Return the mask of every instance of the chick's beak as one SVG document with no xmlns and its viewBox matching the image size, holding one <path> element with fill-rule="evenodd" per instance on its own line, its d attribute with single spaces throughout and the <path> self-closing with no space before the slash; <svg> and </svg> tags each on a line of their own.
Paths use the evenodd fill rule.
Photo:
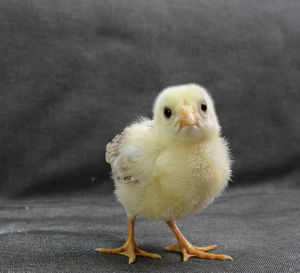
<svg viewBox="0 0 300 273">
<path fill-rule="evenodd" d="M 185 102 L 181 110 L 181 118 L 177 121 L 176 125 L 179 123 L 181 129 L 186 126 L 194 126 L 194 125 L 198 126 L 199 125 L 198 121 L 200 120 L 199 114 L 198 116 L 195 112 L 195 110 L 192 106 Z"/>
</svg>

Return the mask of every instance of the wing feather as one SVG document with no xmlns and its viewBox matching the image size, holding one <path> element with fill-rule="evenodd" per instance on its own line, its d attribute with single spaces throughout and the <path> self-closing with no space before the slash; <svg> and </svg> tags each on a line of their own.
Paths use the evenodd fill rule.
<svg viewBox="0 0 300 273">
<path fill-rule="evenodd" d="M 138 146 L 131 142 L 129 143 L 128 139 L 130 132 L 134 126 L 141 126 L 142 130 L 146 130 L 151 131 L 153 127 L 152 122 L 148 120 L 142 120 L 141 123 L 134 124 L 124 129 L 122 133 L 115 136 L 111 142 L 107 144 L 106 149 L 106 162 L 111 165 L 112 176 L 114 180 L 119 182 L 126 183 L 138 183 L 140 182 L 138 178 L 137 171 L 132 163 L 136 161 L 136 159 L 142 151 Z"/>
</svg>

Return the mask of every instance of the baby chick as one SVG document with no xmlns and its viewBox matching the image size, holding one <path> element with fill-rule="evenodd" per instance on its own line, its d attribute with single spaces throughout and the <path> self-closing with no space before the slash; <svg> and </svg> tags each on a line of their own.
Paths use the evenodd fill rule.
<svg viewBox="0 0 300 273">
<path fill-rule="evenodd" d="M 147 252 L 138 248 L 134 240 L 134 223 L 137 215 L 145 216 L 151 219 L 164 221 L 169 225 L 176 237 L 178 243 L 167 247 L 168 250 L 180 250 L 183 256 L 183 261 L 187 261 L 191 257 L 195 256 L 201 258 L 223 260 L 233 259 L 227 255 L 207 253 L 215 248 L 215 245 L 203 247 L 195 247 L 184 237 L 178 228 L 175 221 L 189 215 L 193 214 L 209 205 L 222 191 L 226 186 L 231 174 L 231 163 L 227 144 L 220 134 L 220 126 L 216 115 L 212 98 L 205 89 L 195 84 L 168 87 L 159 94 L 155 102 L 153 110 L 154 115 L 153 120 L 143 118 L 127 127 L 108 144 L 106 150 L 106 161 L 111 164 L 112 176 L 115 183 L 115 195 L 125 209 L 128 217 L 128 237 L 124 245 L 115 249 L 95 249 L 99 252 L 125 255 L 129 257 L 129 264 L 134 263 L 137 255 L 153 258 L 161 258 L 159 255 Z"/>
</svg>

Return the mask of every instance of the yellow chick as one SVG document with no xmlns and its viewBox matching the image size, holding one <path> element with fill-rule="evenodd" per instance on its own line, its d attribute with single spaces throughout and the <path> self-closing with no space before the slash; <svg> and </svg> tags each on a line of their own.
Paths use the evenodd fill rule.
<svg viewBox="0 0 300 273">
<path fill-rule="evenodd" d="M 153 258 L 161 258 L 159 255 L 147 252 L 138 248 L 134 240 L 134 225 L 136 216 L 141 215 L 150 219 L 165 221 L 175 234 L 178 244 L 167 247 L 168 250 L 180 250 L 185 261 L 194 256 L 201 258 L 223 260 L 233 259 L 227 255 L 207 253 L 215 248 L 215 245 L 204 247 L 195 247 L 184 237 L 178 228 L 175 221 L 189 215 L 193 214 L 209 205 L 222 191 L 226 186 L 231 174 L 231 162 L 227 144 L 220 134 L 220 126 L 215 112 L 213 100 L 205 89 L 195 84 L 168 87 L 160 93 L 155 102 L 153 110 L 154 115 L 153 120 L 142 118 L 128 127 L 108 144 L 106 150 L 106 161 L 111 164 L 112 176 L 115 183 L 115 195 L 125 209 L 128 217 L 128 237 L 124 245 L 115 249 L 95 249 L 99 252 L 125 255 L 129 257 L 129 263 L 134 263 L 137 255 Z"/>
</svg>

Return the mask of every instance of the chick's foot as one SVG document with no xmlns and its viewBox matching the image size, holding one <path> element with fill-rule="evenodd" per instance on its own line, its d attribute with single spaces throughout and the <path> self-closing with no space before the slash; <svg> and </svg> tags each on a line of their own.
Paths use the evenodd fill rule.
<svg viewBox="0 0 300 273">
<path fill-rule="evenodd" d="M 129 264 L 131 264 L 135 262 L 136 258 L 136 256 L 140 256 L 152 258 L 154 259 L 161 258 L 161 256 L 156 254 L 147 252 L 138 248 L 138 244 L 134 241 L 134 223 L 135 219 L 129 219 L 128 222 L 128 226 L 129 228 L 128 233 L 128 237 L 124 245 L 119 248 L 111 249 L 101 248 L 95 249 L 95 251 L 103 253 L 124 255 L 128 257 L 129 257 Z"/>
<path fill-rule="evenodd" d="M 224 261 L 227 260 L 233 260 L 231 256 L 220 254 L 207 253 L 207 252 L 216 248 L 216 245 L 214 245 L 203 247 L 198 247 L 194 246 L 187 241 L 187 240 L 182 234 L 178 228 L 175 222 L 170 221 L 166 223 L 170 226 L 170 227 L 174 233 L 178 241 L 178 244 L 169 246 L 165 249 L 172 251 L 173 250 L 180 250 L 183 256 L 183 261 L 186 262 L 192 257 L 195 257 L 207 259 L 220 260 Z"/>
<path fill-rule="evenodd" d="M 135 262 L 136 258 L 136 256 L 140 256 L 147 257 L 155 259 L 157 258 L 161 258 L 161 256 L 156 254 L 147 252 L 138 248 L 136 243 L 132 240 L 127 240 L 123 246 L 119 248 L 113 249 L 107 249 L 103 248 L 95 249 L 97 251 L 102 253 L 115 254 L 125 255 L 125 256 L 129 257 L 129 264 L 131 264 Z"/>
<path fill-rule="evenodd" d="M 214 250 L 216 247 L 216 245 L 210 245 L 212 246 L 199 247 L 195 247 L 195 246 L 193 247 L 200 251 L 204 252 Z M 171 245 L 165 248 L 170 251 L 175 250 L 180 250 L 183 248 L 177 244 L 175 245 Z M 192 246 L 191 244 L 190 246 Z"/>
</svg>

